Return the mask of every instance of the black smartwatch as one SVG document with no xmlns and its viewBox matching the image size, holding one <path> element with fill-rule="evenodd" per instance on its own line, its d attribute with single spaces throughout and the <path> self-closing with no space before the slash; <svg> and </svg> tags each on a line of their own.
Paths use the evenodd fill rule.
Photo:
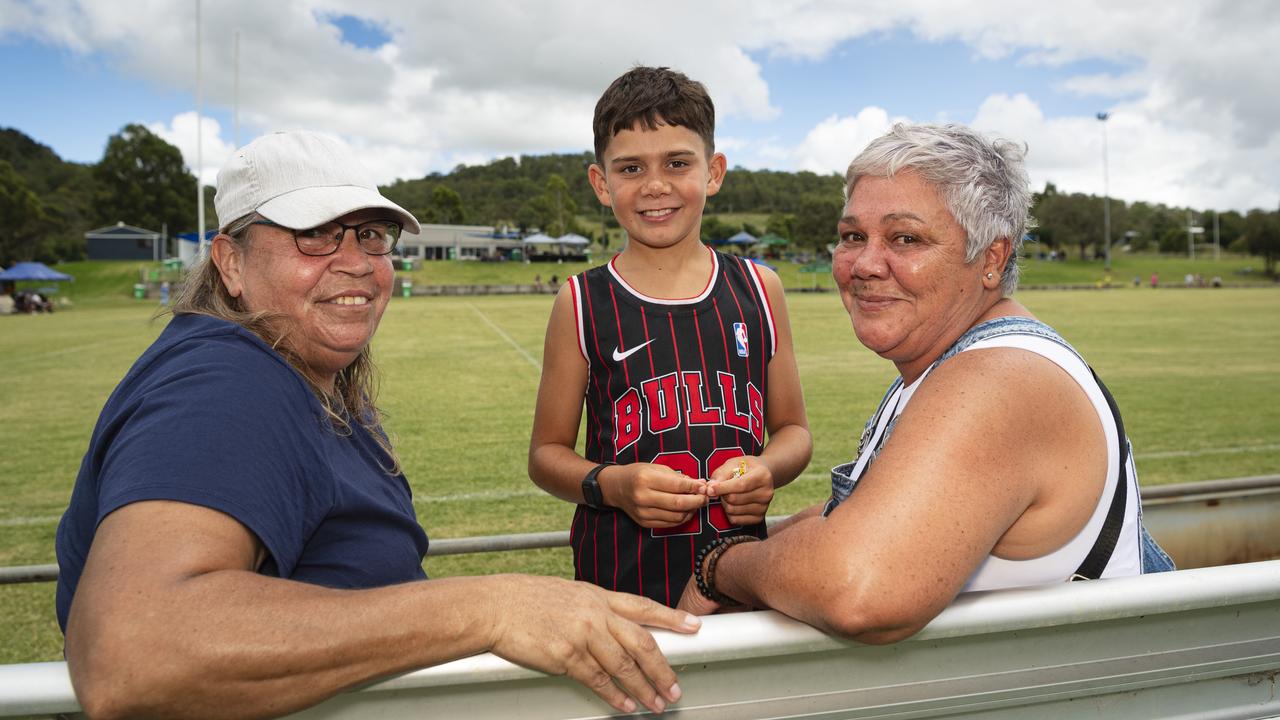
<svg viewBox="0 0 1280 720">
<path fill-rule="evenodd" d="M 581 485 L 585 504 L 593 509 L 600 510 L 607 507 L 604 502 L 602 492 L 598 480 L 598 475 L 603 468 L 616 464 L 607 462 L 596 466 L 587 473 L 583 480 Z"/>
</svg>

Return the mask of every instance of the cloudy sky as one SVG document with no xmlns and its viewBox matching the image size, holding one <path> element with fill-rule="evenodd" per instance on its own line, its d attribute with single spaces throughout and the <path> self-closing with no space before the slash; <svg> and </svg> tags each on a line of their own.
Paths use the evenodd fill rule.
<svg viewBox="0 0 1280 720">
<path fill-rule="evenodd" d="M 962 4 L 908 0 L 724 0 L 632 3 L 495 0 L 204 0 L 202 7 L 203 176 L 209 183 L 233 146 L 268 130 L 308 128 L 336 133 L 360 148 L 381 181 L 413 177 L 510 155 L 588 150 L 593 103 L 609 81 L 635 63 L 673 66 L 706 83 L 718 107 L 717 142 L 733 166 L 839 173 L 861 147 L 896 120 L 961 122 L 1026 143 L 1033 184 L 1102 194 L 1104 131 L 1112 196 L 1204 208 L 1275 208 L 1280 202 L 1280 82 L 1275 54 L 1280 44 L 1280 4 L 1265 0 L 1150 0 L 1056 3 L 973 0 Z M 0 126 L 16 127 L 72 161 L 98 161 L 109 136 L 131 121 L 146 125 L 180 148 L 192 168 L 196 168 L 196 0 L 0 0 Z"/>
</svg>

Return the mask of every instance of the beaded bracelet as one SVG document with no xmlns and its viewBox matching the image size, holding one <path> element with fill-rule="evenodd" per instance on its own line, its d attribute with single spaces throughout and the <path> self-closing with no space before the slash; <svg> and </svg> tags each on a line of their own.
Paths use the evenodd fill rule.
<svg viewBox="0 0 1280 720">
<path fill-rule="evenodd" d="M 715 568 L 720 558 L 727 549 L 733 545 L 744 542 L 759 541 L 758 537 L 744 534 L 720 538 L 703 547 L 695 556 L 694 575 L 699 592 L 705 597 L 723 606 L 733 606 L 743 604 L 719 592 L 715 588 L 714 578 Z M 705 576 L 703 569 L 706 560 L 706 567 Z"/>
</svg>

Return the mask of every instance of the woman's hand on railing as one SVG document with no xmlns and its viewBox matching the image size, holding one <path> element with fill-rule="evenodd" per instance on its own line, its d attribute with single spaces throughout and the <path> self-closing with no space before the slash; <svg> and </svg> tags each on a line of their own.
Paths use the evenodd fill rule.
<svg viewBox="0 0 1280 720">
<path fill-rule="evenodd" d="M 492 625 L 491 652 L 510 661 L 548 673 L 568 676 L 586 686 L 615 708 L 629 714 L 637 709 L 632 697 L 653 712 L 662 712 L 668 704 L 677 701 L 681 694 L 675 674 L 650 633 L 642 625 L 686 633 L 695 633 L 702 623 L 689 613 L 665 607 L 641 596 L 611 592 L 589 584 L 546 577 L 518 575 L 505 577 L 514 585 L 504 594 L 510 601 L 503 604 Z"/>
</svg>

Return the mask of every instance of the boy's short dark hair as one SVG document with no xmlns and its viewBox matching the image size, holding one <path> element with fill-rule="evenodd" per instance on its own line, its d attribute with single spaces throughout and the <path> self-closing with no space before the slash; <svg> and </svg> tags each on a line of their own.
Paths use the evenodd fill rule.
<svg viewBox="0 0 1280 720">
<path fill-rule="evenodd" d="M 654 130 L 661 123 L 688 128 L 702 138 L 709 157 L 714 151 L 715 108 L 705 86 L 681 73 L 666 67 L 637 66 L 616 79 L 601 96 L 595 107 L 593 122 L 595 156 L 598 163 L 603 164 L 605 150 L 612 137 L 621 131 L 631 129 L 639 122 L 647 130 Z"/>
</svg>

